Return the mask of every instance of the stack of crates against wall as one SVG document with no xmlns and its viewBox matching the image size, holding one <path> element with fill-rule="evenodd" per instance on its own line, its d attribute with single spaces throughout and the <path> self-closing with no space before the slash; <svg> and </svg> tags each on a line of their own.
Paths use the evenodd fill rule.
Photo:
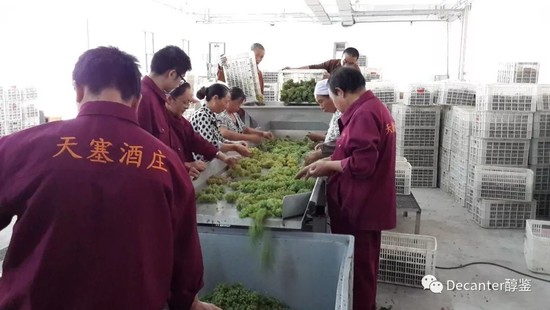
<svg viewBox="0 0 550 310">
<path fill-rule="evenodd" d="M 437 104 L 439 99 L 440 86 L 441 85 L 437 83 L 425 84 L 414 83 L 416 84 L 410 84 L 404 93 L 404 102 L 406 105 L 417 106 L 421 106 L 432 105 Z"/>
<path fill-rule="evenodd" d="M 535 177 L 535 189 L 534 198 L 537 202 L 537 217 L 546 219 L 550 218 L 550 165 L 548 157 L 548 147 L 550 139 L 550 85 L 538 85 L 537 98 L 537 110 L 534 116 L 533 139 L 531 143 L 530 164 L 530 168 L 534 171 Z"/>
<path fill-rule="evenodd" d="M 312 79 L 317 82 L 323 79 L 325 73 L 325 69 L 297 69 L 295 70 L 284 70 L 279 72 L 278 79 L 278 96 L 277 100 L 282 101 L 280 97 L 281 90 L 283 89 L 283 84 L 288 81 L 291 80 L 296 83 L 303 81 L 308 81 Z"/>
<path fill-rule="evenodd" d="M 525 83 L 536 84 L 538 83 L 539 63 L 535 62 L 504 62 L 499 64 L 497 80 L 498 83 Z"/>
<path fill-rule="evenodd" d="M 475 106 L 476 102 L 476 95 L 477 87 L 475 84 L 464 82 L 458 81 L 454 82 L 450 81 L 446 81 L 441 83 L 441 87 L 439 93 L 438 99 L 438 103 L 442 105 L 463 106 Z"/>
<path fill-rule="evenodd" d="M 246 96 L 246 102 L 257 102 L 261 93 L 260 82 L 259 83 L 258 70 L 254 55 L 251 53 L 245 53 L 229 57 L 224 65 L 224 70 L 226 81 L 229 87 L 238 87 L 242 89 Z"/>
<path fill-rule="evenodd" d="M 395 169 L 396 191 L 396 195 L 410 195 L 411 182 L 412 172 L 412 168 L 411 164 L 407 162 L 406 158 L 402 157 L 397 157 L 396 160 Z"/>
<path fill-rule="evenodd" d="M 509 210 L 518 208 L 517 199 L 513 202 L 506 196 L 510 193 L 498 192 L 494 197 L 483 197 L 478 195 L 486 188 L 479 188 L 484 185 L 476 181 L 478 177 L 478 167 L 484 167 L 494 169 L 528 169 L 529 157 L 533 132 L 534 117 L 533 113 L 536 108 L 537 86 L 528 84 L 488 84 L 478 88 L 476 99 L 476 112 L 473 120 L 472 133 L 469 150 L 468 186 L 466 192 L 466 207 L 471 211 L 474 221 L 483 227 L 492 228 L 517 228 L 519 224 L 513 221 L 520 215 Z M 523 216 L 530 216 L 531 207 L 536 209 L 536 204 L 532 200 L 534 185 L 529 185 L 531 199 L 525 200 Z M 495 221 L 496 215 L 501 216 Z M 486 218 L 489 214 L 492 218 Z"/>
<path fill-rule="evenodd" d="M 547 258 L 550 257 L 550 221 L 532 220 L 527 221 L 524 246 L 524 250 L 526 263 L 529 270 L 539 273 L 550 274 L 550 260 Z"/>
<path fill-rule="evenodd" d="M 449 188 L 449 192 L 456 201 L 463 205 L 465 204 L 465 200 L 467 184 L 468 150 L 470 141 L 472 120 L 473 115 L 475 112 L 475 108 L 467 106 L 452 106 L 452 116 L 449 120 L 450 150 Z"/>
<path fill-rule="evenodd" d="M 435 275 L 437 241 L 435 237 L 431 236 L 407 234 L 383 231 L 381 239 L 380 260 L 379 266 L 378 281 L 380 282 L 422 288 L 422 278 L 427 275 Z"/>
<path fill-rule="evenodd" d="M 264 101 L 269 102 L 274 102 L 278 101 L 279 95 L 278 90 L 279 92 L 279 87 L 278 82 L 279 72 L 277 71 L 272 71 L 268 72 L 262 72 L 264 81 Z"/>
<path fill-rule="evenodd" d="M 412 187 L 437 187 L 437 182 L 439 139 L 440 123 L 441 111 L 439 106 L 426 106 L 422 107 L 397 104 L 392 107 L 392 114 L 396 124 L 396 133 L 397 155 L 405 157 L 412 167 Z"/>
<path fill-rule="evenodd" d="M 533 200 L 534 194 L 534 175 L 533 171 L 527 168 L 507 167 L 480 165 L 476 165 L 474 169 L 473 178 L 473 206 L 471 211 L 473 220 L 482 227 L 487 228 L 521 228 L 525 227 L 525 220 L 535 218 L 537 206 L 537 202 Z"/>
<path fill-rule="evenodd" d="M 372 91 L 375 96 L 383 103 L 389 106 L 398 102 L 399 98 L 399 92 L 395 84 L 392 82 L 377 81 L 375 82 L 366 82 L 366 88 Z"/>
<path fill-rule="evenodd" d="M 452 108 L 449 106 L 442 106 L 441 110 L 440 133 L 439 165 L 438 170 L 438 177 L 439 187 L 445 192 L 449 193 L 450 191 L 449 185 L 450 171 L 451 148 L 452 130 Z"/>
</svg>

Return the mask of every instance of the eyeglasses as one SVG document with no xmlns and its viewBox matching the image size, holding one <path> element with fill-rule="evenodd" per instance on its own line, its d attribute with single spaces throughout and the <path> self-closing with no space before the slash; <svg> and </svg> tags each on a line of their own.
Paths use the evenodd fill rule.
<svg viewBox="0 0 550 310">
<path fill-rule="evenodd" d="M 180 85 L 183 84 L 187 82 L 185 78 L 180 74 L 177 75 L 180 77 Z"/>
</svg>

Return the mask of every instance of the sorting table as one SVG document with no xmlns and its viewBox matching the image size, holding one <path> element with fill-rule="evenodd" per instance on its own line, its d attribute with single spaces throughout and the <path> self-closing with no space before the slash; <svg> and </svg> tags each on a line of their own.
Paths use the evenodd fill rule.
<svg viewBox="0 0 550 310">
<path fill-rule="evenodd" d="M 416 212 L 415 227 L 414 233 L 419 235 L 420 231 L 421 213 L 421 209 L 414 196 L 413 192 L 411 191 L 410 195 L 397 195 L 397 211 L 401 213 L 406 217 L 408 214 L 408 212 Z"/>
</svg>

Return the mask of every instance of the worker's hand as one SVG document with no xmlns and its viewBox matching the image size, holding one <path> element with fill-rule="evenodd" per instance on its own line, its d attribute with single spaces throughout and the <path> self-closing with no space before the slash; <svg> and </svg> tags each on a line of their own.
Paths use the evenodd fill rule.
<svg viewBox="0 0 550 310">
<path fill-rule="evenodd" d="M 324 144 L 325 143 L 320 142 L 322 143 L 318 143 L 314 148 L 315 151 L 321 151 L 321 149 Z"/>
<path fill-rule="evenodd" d="M 194 167 L 190 167 L 188 171 L 190 176 L 192 180 L 196 180 L 200 175 L 200 171 Z"/>
<path fill-rule="evenodd" d="M 272 132 L 268 131 L 262 133 L 263 138 L 271 140 L 275 140 L 273 139 L 275 138 Z"/>
<path fill-rule="evenodd" d="M 227 57 L 225 55 L 221 55 L 219 60 L 219 64 L 222 66 L 224 66 L 227 62 Z"/>
<path fill-rule="evenodd" d="M 330 73 L 327 73 L 329 72 L 325 70 L 325 72 L 323 74 L 323 79 L 328 79 L 330 77 Z"/>
<path fill-rule="evenodd" d="M 263 141 L 263 140 L 262 136 L 253 134 L 251 135 L 250 136 L 250 142 L 252 142 L 254 144 L 258 145 L 262 143 Z"/>
<path fill-rule="evenodd" d="M 212 304 L 200 301 L 197 301 L 193 303 L 190 310 L 222 310 L 222 309 Z"/>
<path fill-rule="evenodd" d="M 252 154 L 252 153 L 248 148 L 248 147 L 238 144 L 236 144 L 235 147 L 235 151 L 241 155 L 242 156 L 246 157 L 250 157 Z"/>
<path fill-rule="evenodd" d="M 324 140 L 324 136 L 320 134 L 316 133 L 311 133 L 311 132 L 306 135 L 307 139 L 308 137 L 311 141 L 316 142 L 320 142 Z"/>
<path fill-rule="evenodd" d="M 248 143 L 245 141 L 237 141 L 237 144 L 245 147 L 248 147 Z"/>
<path fill-rule="evenodd" d="M 238 163 L 239 159 L 238 157 L 232 156 L 228 156 L 224 161 L 224 163 L 230 167 L 232 167 L 236 165 Z"/>
<path fill-rule="evenodd" d="M 322 158 L 322 152 L 320 151 L 311 151 L 307 153 L 304 159 L 304 163 L 306 167 L 307 166 L 313 163 Z"/>
<path fill-rule="evenodd" d="M 196 161 L 191 163 L 191 166 L 195 168 L 199 171 L 201 172 L 205 170 L 207 166 L 205 162 L 200 160 L 198 160 Z"/>
<path fill-rule="evenodd" d="M 329 168 L 328 161 L 320 160 L 317 161 L 308 166 L 309 168 L 307 174 L 308 176 L 313 177 L 321 177 L 330 175 L 332 171 Z"/>
</svg>

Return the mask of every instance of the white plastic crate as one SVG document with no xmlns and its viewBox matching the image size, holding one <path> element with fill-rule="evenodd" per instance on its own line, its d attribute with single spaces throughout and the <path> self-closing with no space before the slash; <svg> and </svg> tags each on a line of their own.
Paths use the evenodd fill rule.
<svg viewBox="0 0 550 310">
<path fill-rule="evenodd" d="M 408 88 L 404 93 L 404 104 L 414 106 L 419 106 L 432 105 L 437 104 L 437 98 L 439 90 L 440 84 L 410 84 Z"/>
<path fill-rule="evenodd" d="M 499 66 L 497 78 L 497 82 L 502 83 L 527 83 L 536 84 L 538 81 L 539 63 L 535 62 L 504 62 L 499 64 Z"/>
<path fill-rule="evenodd" d="M 449 171 L 447 171 L 440 169 L 439 172 L 439 185 L 441 189 L 442 190 L 447 193 L 449 193 Z"/>
<path fill-rule="evenodd" d="M 550 111 L 537 111 L 534 115 L 534 119 L 533 138 L 550 138 Z"/>
<path fill-rule="evenodd" d="M 247 97 L 245 102 L 257 102 L 257 94 L 261 94 L 260 81 L 259 83 L 258 71 L 254 55 L 251 52 L 227 57 L 227 61 L 224 65 L 224 71 L 226 82 L 229 87 L 238 87 L 242 89 Z"/>
<path fill-rule="evenodd" d="M 366 82 L 366 88 L 372 91 L 375 96 L 382 102 L 386 104 L 390 104 L 398 102 L 399 98 L 399 92 L 394 83 L 392 82 L 381 82 Z"/>
<path fill-rule="evenodd" d="M 533 113 L 529 112 L 512 112 L 490 111 L 478 111 L 473 116 L 472 136 L 483 138 L 496 138 L 519 139 L 532 139 L 533 123 Z"/>
<path fill-rule="evenodd" d="M 529 156 L 530 140 L 494 139 L 487 139 L 471 137 L 469 151 L 470 149 L 469 163 L 475 165 L 489 165 L 502 166 L 523 167 L 527 167 Z"/>
<path fill-rule="evenodd" d="M 422 288 L 422 278 L 427 275 L 435 275 L 437 241 L 435 237 L 431 236 L 407 234 L 383 231 L 381 238 L 380 261 L 379 266 L 378 281 L 381 282 Z"/>
<path fill-rule="evenodd" d="M 441 130 L 442 137 L 441 140 L 441 147 L 450 150 L 452 145 L 452 138 L 453 132 L 452 128 L 447 126 L 443 126 Z"/>
<path fill-rule="evenodd" d="M 411 164 L 405 161 L 396 161 L 395 168 L 396 190 L 396 195 L 409 195 L 410 193 L 411 184 L 412 168 Z"/>
<path fill-rule="evenodd" d="M 276 83 L 267 83 L 265 84 L 264 85 L 264 102 L 275 102 L 277 101 L 279 97 L 278 88 L 278 84 Z"/>
<path fill-rule="evenodd" d="M 539 86 L 538 84 L 537 97 L 537 110 L 542 111 L 550 111 L 550 84 L 540 84 Z"/>
<path fill-rule="evenodd" d="M 466 185 L 465 178 L 463 179 L 456 178 L 451 174 L 449 178 L 449 191 L 452 196 L 456 202 L 459 202 L 460 204 L 464 204 L 465 200 L 466 192 Z"/>
<path fill-rule="evenodd" d="M 402 104 L 396 104 L 392 106 L 392 114 L 397 126 L 402 128 L 413 127 L 425 127 L 438 128 L 440 125 L 441 112 L 441 108 L 438 106 L 423 107 L 409 106 Z"/>
<path fill-rule="evenodd" d="M 476 96 L 476 109 L 479 111 L 511 111 L 534 112 L 536 109 L 537 86 L 529 84 L 490 84 L 479 87 Z"/>
<path fill-rule="evenodd" d="M 454 108 L 453 106 L 452 128 L 457 131 L 458 131 L 463 135 L 467 136 L 471 135 L 472 125 L 474 117 L 476 111 L 474 107 L 461 107 L 455 106 Z"/>
<path fill-rule="evenodd" d="M 441 147 L 440 149 L 439 160 L 439 168 L 444 171 L 450 171 L 451 159 L 451 151 L 452 150 Z"/>
<path fill-rule="evenodd" d="M 504 167 L 480 165 L 476 165 L 475 169 L 473 189 L 474 191 L 474 199 L 496 199 L 516 201 L 531 201 L 533 196 L 534 180 L 534 175 L 532 170 L 523 168 Z"/>
<path fill-rule="evenodd" d="M 368 68 L 362 67 L 360 67 L 360 71 L 361 71 L 366 81 L 369 82 L 373 81 L 382 80 L 383 78 L 383 74 L 382 70 L 377 68 L 373 68 L 367 67 Z"/>
<path fill-rule="evenodd" d="M 527 220 L 526 227 L 526 232 L 524 246 L 524 252 L 527 266 L 529 270 L 539 273 L 550 274 L 550 221 L 532 220 Z"/>
<path fill-rule="evenodd" d="M 466 157 L 468 153 L 469 149 L 470 140 L 470 136 L 465 134 L 464 132 L 453 130 L 453 133 L 451 139 L 451 151 L 454 153 L 460 153 L 462 157 Z"/>
<path fill-rule="evenodd" d="M 481 199 L 475 203 L 472 212 L 473 220 L 480 226 L 484 228 L 495 228 L 499 229 L 506 228 L 524 228 L 526 225 L 526 220 L 535 218 L 536 214 L 536 201 L 526 202 Z"/>
<path fill-rule="evenodd" d="M 533 165 L 545 165 L 550 164 L 550 138 L 546 139 L 531 139 L 531 150 L 530 154 L 529 163 Z"/>
<path fill-rule="evenodd" d="M 550 218 L 550 192 L 535 192 L 533 195 L 534 200 L 537 201 L 537 218 Z"/>
<path fill-rule="evenodd" d="M 442 105 L 454 105 L 475 106 L 476 102 L 476 92 L 477 88 L 475 84 L 465 82 L 461 82 L 457 81 L 455 82 L 448 81 L 442 83 L 438 98 L 438 103 Z"/>
<path fill-rule="evenodd" d="M 297 69 L 293 70 L 284 70 L 279 72 L 278 81 L 278 89 L 281 90 L 283 89 L 283 84 L 289 80 L 293 80 L 295 83 L 303 81 L 308 81 L 313 79 L 317 82 L 323 79 L 325 73 L 325 69 Z M 278 100 L 281 101 L 280 96 L 280 91 Z"/>
<path fill-rule="evenodd" d="M 437 147 L 439 144 L 439 128 L 415 128 L 401 127 L 397 126 L 396 139 L 397 147 Z"/>
<path fill-rule="evenodd" d="M 465 199 L 464 204 L 464 206 L 470 213 L 473 209 L 474 201 L 478 201 L 474 199 L 474 193 L 473 186 L 467 185 L 466 188 Z"/>
<path fill-rule="evenodd" d="M 437 168 L 438 164 L 438 147 L 432 148 L 414 147 L 400 148 L 398 147 L 396 152 L 398 156 L 402 156 L 408 159 L 407 160 L 412 166 L 414 168 L 416 167 Z"/>
<path fill-rule="evenodd" d="M 412 169 L 411 186 L 413 188 L 433 188 L 437 187 L 437 168 L 415 167 L 414 165 Z"/>
<path fill-rule="evenodd" d="M 460 154 L 455 153 L 451 153 L 450 164 L 450 176 L 456 179 L 465 184 L 466 184 L 468 169 L 468 158 L 466 153 L 464 156 L 460 156 Z"/>
<path fill-rule="evenodd" d="M 550 165 L 532 165 L 528 168 L 534 171 L 534 184 L 535 184 L 534 188 L 535 192 L 549 192 L 550 194 Z"/>
<path fill-rule="evenodd" d="M 453 107 L 449 106 L 441 106 L 441 125 L 444 126 L 448 127 L 452 127 Z"/>
<path fill-rule="evenodd" d="M 278 84 L 279 72 L 281 71 L 265 71 L 267 72 L 262 72 L 263 80 L 264 80 L 264 84 Z"/>
</svg>

